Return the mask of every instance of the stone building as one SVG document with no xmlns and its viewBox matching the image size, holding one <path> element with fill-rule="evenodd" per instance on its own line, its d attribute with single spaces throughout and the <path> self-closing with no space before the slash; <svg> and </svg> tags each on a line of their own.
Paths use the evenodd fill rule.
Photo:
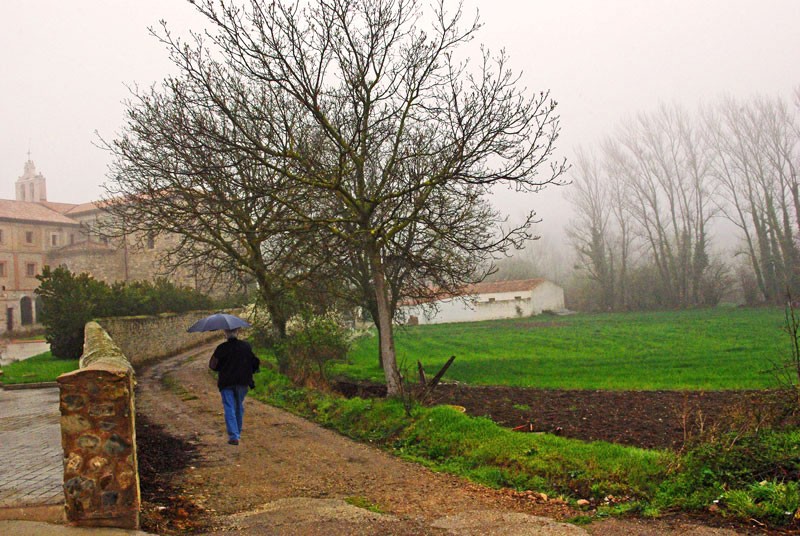
<svg viewBox="0 0 800 536">
<path fill-rule="evenodd" d="M 102 202 L 90 202 L 81 204 L 59 203 L 46 200 L 46 178 L 37 171 L 33 161 L 29 159 L 25 164 L 23 173 L 15 183 L 16 200 L 0 200 L 0 300 L 3 306 L 0 334 L 10 331 L 23 332 L 33 328 L 38 322 L 40 305 L 34 292 L 39 283 L 36 277 L 46 264 L 53 267 L 63 265 L 75 273 L 87 272 L 97 279 L 109 283 L 117 281 L 151 280 L 164 274 L 159 260 L 170 237 L 135 240 L 131 236 L 118 240 L 110 240 L 99 233 L 98 228 L 106 214 Z M 173 282 L 197 288 L 198 284 L 194 274 L 188 272 L 180 274 L 170 273 L 170 278 Z"/>
</svg>

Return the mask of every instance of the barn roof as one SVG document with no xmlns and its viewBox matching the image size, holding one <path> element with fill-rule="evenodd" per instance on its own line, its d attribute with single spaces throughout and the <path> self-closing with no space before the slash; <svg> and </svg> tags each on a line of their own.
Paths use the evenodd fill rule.
<svg viewBox="0 0 800 536">
<path fill-rule="evenodd" d="M 492 294 L 525 291 L 531 291 L 546 281 L 544 278 L 536 278 L 534 279 L 503 281 L 483 282 L 467 287 L 465 294 L 471 294 L 475 295 L 482 294 Z"/>
<path fill-rule="evenodd" d="M 448 293 L 438 293 L 432 290 L 431 296 L 424 298 L 411 298 L 402 300 L 399 305 L 404 306 L 415 305 L 419 305 L 436 301 L 447 300 L 460 296 L 476 296 L 481 295 L 532 291 L 547 280 L 543 278 L 536 278 L 534 279 L 503 281 L 483 282 L 465 286 L 462 292 L 452 294 Z"/>
</svg>

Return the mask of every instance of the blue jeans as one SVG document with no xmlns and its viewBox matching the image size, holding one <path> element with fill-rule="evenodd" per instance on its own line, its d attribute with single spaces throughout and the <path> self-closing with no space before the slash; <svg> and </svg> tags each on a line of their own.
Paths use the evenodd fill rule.
<svg viewBox="0 0 800 536">
<path fill-rule="evenodd" d="M 244 407 L 244 401 L 248 388 L 247 386 L 238 385 L 226 388 L 220 390 L 224 412 L 225 422 L 228 435 L 230 440 L 239 440 L 241 433 L 243 421 Z"/>
</svg>

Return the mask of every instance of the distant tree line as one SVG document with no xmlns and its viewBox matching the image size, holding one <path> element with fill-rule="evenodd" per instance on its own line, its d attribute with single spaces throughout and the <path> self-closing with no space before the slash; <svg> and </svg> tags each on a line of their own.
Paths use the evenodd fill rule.
<svg viewBox="0 0 800 536">
<path fill-rule="evenodd" d="M 575 159 L 569 198 L 577 216 L 568 231 L 583 277 L 583 292 L 578 292 L 578 301 L 586 308 L 610 310 L 716 305 L 733 286 L 748 303 L 784 301 L 787 291 L 796 295 L 800 289 L 799 247 L 800 197 L 798 170 L 800 163 L 800 126 L 797 107 L 777 98 L 757 97 L 746 100 L 726 98 L 693 114 L 678 106 L 662 106 L 653 112 L 638 114 L 605 140 L 596 152 L 581 151 Z M 737 246 L 732 259 L 724 257 L 719 248 L 713 248 L 712 221 L 725 223 L 714 228 L 735 228 Z"/>
</svg>

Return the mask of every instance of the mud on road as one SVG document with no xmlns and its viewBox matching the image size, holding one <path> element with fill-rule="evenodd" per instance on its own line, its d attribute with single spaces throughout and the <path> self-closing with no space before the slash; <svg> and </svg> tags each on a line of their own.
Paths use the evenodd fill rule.
<svg viewBox="0 0 800 536">
<path fill-rule="evenodd" d="M 579 527 L 562 522 L 582 513 L 559 501 L 507 490 L 493 490 L 397 459 L 377 448 L 352 441 L 322 427 L 252 399 L 247 399 L 243 434 L 240 446 L 227 445 L 218 391 L 206 365 L 211 346 L 162 361 L 139 372 L 137 395 L 137 430 L 142 481 L 144 530 L 161 534 L 201 534 L 223 532 L 259 535 L 327 535 L 338 534 L 389 535 L 487 534 L 510 535 L 541 534 L 695 534 L 702 535 L 737 534 L 733 529 L 706 527 L 683 517 L 653 521 L 615 520 Z"/>
</svg>

